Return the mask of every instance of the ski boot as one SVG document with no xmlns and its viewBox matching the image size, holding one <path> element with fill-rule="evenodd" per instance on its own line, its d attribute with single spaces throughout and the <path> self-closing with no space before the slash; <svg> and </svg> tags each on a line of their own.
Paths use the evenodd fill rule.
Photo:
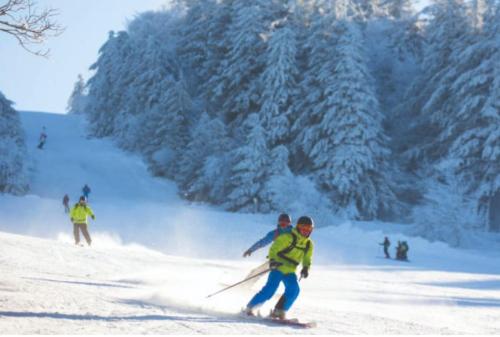
<svg viewBox="0 0 500 337">
<path fill-rule="evenodd" d="M 271 310 L 270 316 L 272 319 L 285 320 L 286 318 L 286 311 L 285 311 L 282 309 L 278 309 L 274 308 L 276 309 Z"/>
<path fill-rule="evenodd" d="M 248 307 L 246 307 L 246 308 L 242 310 L 242 313 L 247 316 L 254 317 L 258 316 L 254 313 L 254 312 L 252 308 Z"/>
</svg>

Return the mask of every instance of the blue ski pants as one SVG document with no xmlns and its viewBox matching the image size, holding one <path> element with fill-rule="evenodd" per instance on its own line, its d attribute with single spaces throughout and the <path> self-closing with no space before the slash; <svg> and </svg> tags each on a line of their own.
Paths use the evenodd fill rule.
<svg viewBox="0 0 500 337">
<path fill-rule="evenodd" d="M 283 282 L 285 287 L 285 300 L 283 308 L 286 311 L 288 311 L 298 296 L 300 291 L 300 290 L 296 274 L 295 273 L 285 274 L 277 270 L 272 270 L 269 274 L 267 281 L 265 285 L 250 301 L 247 305 L 248 308 L 252 308 L 258 306 L 262 304 L 266 301 L 272 298 L 278 288 L 280 283 Z"/>
</svg>

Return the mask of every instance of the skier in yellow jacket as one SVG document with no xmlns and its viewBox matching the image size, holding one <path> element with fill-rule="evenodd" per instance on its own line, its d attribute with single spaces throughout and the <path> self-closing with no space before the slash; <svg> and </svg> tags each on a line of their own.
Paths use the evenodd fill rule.
<svg viewBox="0 0 500 337">
<path fill-rule="evenodd" d="M 70 212 L 70 217 L 73 224 L 74 236 L 75 240 L 75 244 L 78 245 L 80 241 L 79 231 L 81 230 L 89 246 L 91 245 L 91 238 L 88 231 L 87 219 L 89 215 L 95 221 L 95 216 L 91 208 L 87 205 L 85 197 L 81 196 L 78 203 L 74 205 Z"/>
<path fill-rule="evenodd" d="M 285 287 L 284 302 L 281 306 L 274 309 L 270 315 L 275 318 L 285 319 L 286 313 L 290 308 L 298 296 L 300 291 L 296 273 L 297 266 L 302 263 L 301 277 L 307 278 L 309 274 L 309 269 L 312 261 L 313 247 L 313 242 L 309 237 L 313 230 L 314 226 L 313 220 L 307 216 L 303 216 L 298 219 L 296 227 L 289 233 L 282 234 L 276 238 L 270 249 L 268 257 L 271 270 L 266 284 L 248 303 L 245 311 L 247 315 L 254 315 L 253 309 L 261 305 L 272 297 L 278 288 L 279 284 L 283 282 Z"/>
</svg>

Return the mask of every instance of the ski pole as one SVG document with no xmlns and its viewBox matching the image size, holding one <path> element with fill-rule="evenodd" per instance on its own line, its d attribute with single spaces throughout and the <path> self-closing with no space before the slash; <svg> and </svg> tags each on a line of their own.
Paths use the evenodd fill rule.
<svg viewBox="0 0 500 337">
<path fill-rule="evenodd" d="M 218 291 L 207 296 L 206 298 L 209 298 L 215 295 L 225 291 L 234 287 L 238 285 L 248 281 L 252 279 L 268 272 L 272 269 L 269 268 L 257 274 L 247 278 L 232 285 L 226 287 Z"/>
</svg>

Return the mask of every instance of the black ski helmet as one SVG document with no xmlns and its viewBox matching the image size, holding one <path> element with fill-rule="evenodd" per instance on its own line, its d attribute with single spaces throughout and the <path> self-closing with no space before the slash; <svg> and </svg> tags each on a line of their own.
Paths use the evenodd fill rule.
<svg viewBox="0 0 500 337">
<path fill-rule="evenodd" d="M 79 201 L 83 201 L 86 202 L 86 197 L 84 196 L 80 196 Z"/>
<path fill-rule="evenodd" d="M 308 216 L 302 216 L 298 219 L 297 224 L 298 225 L 310 225 L 314 227 L 314 222 L 312 218 Z"/>
<path fill-rule="evenodd" d="M 286 213 L 283 213 L 279 215 L 278 219 L 278 223 L 285 222 L 291 223 L 292 221 L 290 215 Z"/>
</svg>

